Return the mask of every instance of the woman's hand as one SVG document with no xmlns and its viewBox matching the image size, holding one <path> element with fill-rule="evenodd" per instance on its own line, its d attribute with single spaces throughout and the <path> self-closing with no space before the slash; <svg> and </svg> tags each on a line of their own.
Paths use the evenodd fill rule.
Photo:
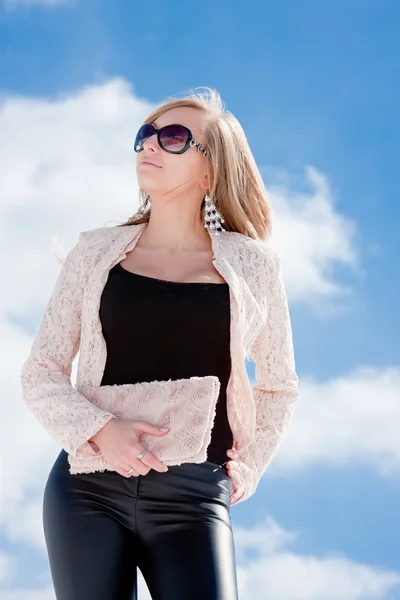
<svg viewBox="0 0 400 600">
<path fill-rule="evenodd" d="M 226 453 L 231 460 L 226 465 L 228 473 L 231 478 L 230 485 L 230 500 L 231 504 L 235 501 L 242 496 L 245 490 L 242 481 L 240 473 L 240 468 L 238 462 L 235 461 L 238 456 L 238 452 L 233 449 L 229 449 Z"/>
<path fill-rule="evenodd" d="M 137 458 L 146 447 L 140 442 L 140 435 L 145 433 L 157 436 L 161 436 L 166 435 L 167 431 L 161 431 L 159 427 L 144 421 L 114 418 L 108 421 L 104 427 L 87 441 L 94 442 L 99 448 L 105 461 L 124 477 L 136 477 L 139 475 L 145 475 L 149 472 L 151 468 L 159 472 L 166 472 L 168 469 L 164 463 L 156 458 L 148 449 L 142 459 Z M 126 474 L 132 467 L 136 470 L 129 475 Z"/>
</svg>

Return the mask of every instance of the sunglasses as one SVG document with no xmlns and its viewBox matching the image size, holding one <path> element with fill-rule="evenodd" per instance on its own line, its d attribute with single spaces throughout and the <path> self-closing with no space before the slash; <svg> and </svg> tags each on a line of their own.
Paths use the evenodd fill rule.
<svg viewBox="0 0 400 600">
<path fill-rule="evenodd" d="M 207 150 L 203 148 L 201 144 L 196 142 L 191 131 L 185 126 L 178 124 L 171 124 L 157 129 L 151 124 L 144 124 L 139 129 L 135 139 L 134 146 L 135 153 L 143 150 L 143 145 L 145 141 L 155 134 L 157 135 L 159 145 L 164 151 L 175 154 L 182 154 L 191 147 L 196 147 L 198 152 L 202 152 L 205 158 L 207 155 Z"/>
</svg>

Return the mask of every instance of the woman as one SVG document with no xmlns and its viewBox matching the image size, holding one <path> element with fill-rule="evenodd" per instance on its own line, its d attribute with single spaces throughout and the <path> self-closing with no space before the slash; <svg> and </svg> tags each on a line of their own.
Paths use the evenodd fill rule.
<svg viewBox="0 0 400 600">
<path fill-rule="evenodd" d="M 270 233 L 270 209 L 259 173 L 240 124 L 223 106 L 218 94 L 211 89 L 208 94 L 194 93 L 185 98 L 168 100 L 157 107 L 139 129 L 134 143 L 142 208 L 124 224 L 82 232 L 65 261 L 21 377 L 24 401 L 62 448 L 50 473 L 44 493 L 44 530 L 57 600 L 127 600 L 137 597 L 137 567 L 141 570 L 153 600 L 232 600 L 238 597 L 230 507 L 251 496 L 277 449 L 298 397 L 290 319 L 278 255 L 266 243 Z M 171 450 L 176 440 L 156 424 L 142 419 L 120 419 L 116 400 L 108 408 L 94 405 L 91 394 L 103 387 L 156 381 L 165 384 L 193 377 L 203 380 L 216 375 L 220 384 L 215 414 L 210 413 L 204 424 L 211 432 L 206 459 L 162 461 L 140 438 L 144 434 Z M 255 360 L 257 384 L 251 387 L 245 366 L 246 354 Z M 76 388 L 70 383 L 71 363 L 80 349 Z M 184 425 L 195 443 L 197 439 L 188 418 Z"/>
</svg>

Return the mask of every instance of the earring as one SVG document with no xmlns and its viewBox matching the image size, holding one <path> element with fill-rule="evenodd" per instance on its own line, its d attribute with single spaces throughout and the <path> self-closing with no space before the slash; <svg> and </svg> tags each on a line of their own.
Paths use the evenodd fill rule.
<svg viewBox="0 0 400 600">
<path fill-rule="evenodd" d="M 219 235 L 221 231 L 225 231 L 221 224 L 225 221 L 217 210 L 215 206 L 211 201 L 210 197 L 206 193 L 205 198 L 206 205 L 205 203 L 204 224 L 204 228 L 208 229 L 210 235 Z"/>
</svg>

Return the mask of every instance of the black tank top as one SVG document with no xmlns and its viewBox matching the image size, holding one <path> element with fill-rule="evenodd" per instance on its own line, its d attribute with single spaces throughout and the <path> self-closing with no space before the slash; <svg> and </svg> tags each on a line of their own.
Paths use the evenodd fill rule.
<svg viewBox="0 0 400 600">
<path fill-rule="evenodd" d="M 107 348 L 107 358 L 101 385 L 109 385 L 185 378 L 210 375 L 218 376 L 221 386 L 207 459 L 221 465 L 229 460 L 225 450 L 232 448 L 233 438 L 226 413 L 226 389 L 231 370 L 230 341 L 230 304 L 228 283 L 174 282 L 132 273 L 118 263 L 110 270 L 107 282 L 102 293 L 99 311 L 103 334 Z"/>
</svg>

